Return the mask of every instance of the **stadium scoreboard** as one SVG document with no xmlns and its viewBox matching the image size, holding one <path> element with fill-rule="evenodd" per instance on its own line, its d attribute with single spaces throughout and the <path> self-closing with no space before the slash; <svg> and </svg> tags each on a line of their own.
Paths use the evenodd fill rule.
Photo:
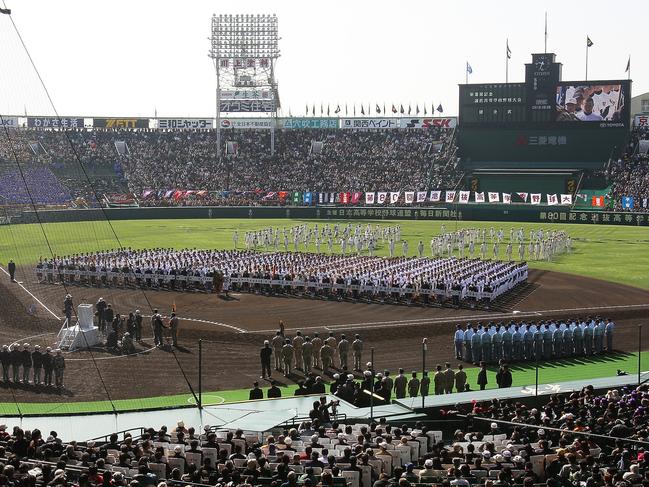
<svg viewBox="0 0 649 487">
<path fill-rule="evenodd" d="M 485 161 L 593 162 L 606 160 L 625 146 L 630 122 L 631 80 L 585 81 L 561 81 L 562 64 L 557 62 L 553 53 L 532 54 L 532 62 L 525 65 L 525 81 L 521 83 L 464 84 L 459 86 L 459 141 L 460 156 L 466 160 Z M 560 140 L 564 143 L 552 143 Z"/>
</svg>

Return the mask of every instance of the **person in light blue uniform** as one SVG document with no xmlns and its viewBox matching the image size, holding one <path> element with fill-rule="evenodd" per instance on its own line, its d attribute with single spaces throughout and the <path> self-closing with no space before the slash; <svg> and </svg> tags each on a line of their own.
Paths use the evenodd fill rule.
<svg viewBox="0 0 649 487">
<path fill-rule="evenodd" d="M 512 358 L 513 344 L 513 336 L 512 331 L 510 327 L 512 325 L 507 325 L 502 335 L 502 344 L 503 354 L 502 358 L 507 362 L 511 362 Z"/>
<path fill-rule="evenodd" d="M 499 330 L 495 330 L 491 337 L 492 345 L 492 360 L 497 363 L 502 359 L 502 335 Z"/>
<path fill-rule="evenodd" d="M 524 332 L 523 327 L 526 325 L 515 325 L 512 335 L 512 344 L 513 348 L 512 355 L 513 359 L 517 361 L 524 359 L 523 350 L 523 342 Z"/>
<path fill-rule="evenodd" d="M 579 357 L 584 355 L 583 336 L 583 328 L 580 322 L 576 322 L 578 323 L 574 323 L 573 333 L 574 355 Z"/>
<path fill-rule="evenodd" d="M 546 324 L 542 325 L 543 331 L 543 359 L 548 360 L 552 358 L 552 349 L 553 335 L 553 331 L 550 327 L 550 325 Z"/>
<path fill-rule="evenodd" d="M 585 356 L 591 356 L 593 353 L 593 349 L 594 321 L 589 321 L 585 326 L 583 335 L 584 339 L 584 352 Z"/>
<path fill-rule="evenodd" d="M 533 355 L 534 360 L 539 361 L 543 358 L 544 339 L 544 332 L 545 330 L 543 325 L 539 325 L 538 328 L 535 324 L 535 331 L 533 332 L 534 352 L 534 357 Z"/>
<path fill-rule="evenodd" d="M 473 363 L 477 365 L 483 360 L 482 355 L 481 336 L 483 333 L 483 328 L 481 324 L 479 324 L 477 329 L 471 338 L 471 342 L 473 358 Z"/>
<path fill-rule="evenodd" d="M 552 334 L 552 338 L 553 358 L 561 358 L 563 355 L 563 344 L 562 340 L 563 332 L 560 328 L 555 325 Z"/>
<path fill-rule="evenodd" d="M 603 347 L 605 331 L 605 323 L 603 319 L 598 318 L 595 323 L 594 336 L 594 346 L 596 354 L 603 354 Z"/>
<path fill-rule="evenodd" d="M 472 337 L 475 332 L 472 327 L 471 324 L 467 324 L 463 335 L 464 347 L 464 361 L 471 363 L 473 362 L 472 343 Z"/>
<path fill-rule="evenodd" d="M 481 337 L 481 350 L 482 360 L 487 364 L 491 362 L 492 358 L 492 350 L 491 335 L 488 329 L 484 331 Z"/>
<path fill-rule="evenodd" d="M 574 355 L 573 332 L 569 325 L 565 325 L 563 332 L 562 338 L 563 346 L 563 356 L 568 357 L 573 357 Z"/>
<path fill-rule="evenodd" d="M 456 359 L 461 360 L 463 355 L 464 332 L 461 328 L 461 325 L 456 325 L 456 329 L 454 337 L 455 355 Z"/>
<path fill-rule="evenodd" d="M 613 337 L 615 326 L 614 322 L 609 318 L 607 321 L 605 329 L 605 333 L 607 352 L 612 354 L 613 350 Z"/>
</svg>

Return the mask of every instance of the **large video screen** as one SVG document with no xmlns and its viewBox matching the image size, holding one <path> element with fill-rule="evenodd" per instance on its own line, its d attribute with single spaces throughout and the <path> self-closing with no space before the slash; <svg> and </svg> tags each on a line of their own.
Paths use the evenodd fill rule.
<svg viewBox="0 0 649 487">
<path fill-rule="evenodd" d="M 577 82 L 563 83 L 557 87 L 556 96 L 556 122 L 594 122 L 613 127 L 628 125 L 628 106 L 630 99 L 628 89 L 629 83 L 617 82 Z"/>
</svg>

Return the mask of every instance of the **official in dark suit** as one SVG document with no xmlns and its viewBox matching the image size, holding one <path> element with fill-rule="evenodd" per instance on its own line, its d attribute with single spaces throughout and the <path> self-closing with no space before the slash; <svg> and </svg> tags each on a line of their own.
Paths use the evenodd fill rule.
<svg viewBox="0 0 649 487">
<path fill-rule="evenodd" d="M 10 276 L 10 280 L 13 282 L 16 282 L 15 279 L 16 264 L 12 261 L 14 260 L 9 260 L 8 267 L 8 271 Z"/>
</svg>

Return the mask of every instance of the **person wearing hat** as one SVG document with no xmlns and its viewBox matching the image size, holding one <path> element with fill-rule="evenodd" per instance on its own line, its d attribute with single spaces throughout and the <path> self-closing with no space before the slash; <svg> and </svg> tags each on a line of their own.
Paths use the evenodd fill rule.
<svg viewBox="0 0 649 487">
<path fill-rule="evenodd" d="M 428 374 L 428 371 L 423 371 L 422 376 L 420 383 L 420 393 L 422 397 L 425 397 L 429 395 L 430 383 L 430 378 Z"/>
<path fill-rule="evenodd" d="M 302 354 L 303 370 L 306 376 L 311 373 L 313 365 L 313 345 L 309 336 L 304 336 L 304 342 L 302 345 Z"/>
<path fill-rule="evenodd" d="M 288 378 L 291 373 L 294 357 L 294 348 L 289 338 L 285 338 L 285 343 L 282 348 L 282 356 L 284 376 Z"/>
<path fill-rule="evenodd" d="M 451 394 L 453 391 L 455 373 L 451 367 L 451 364 L 447 362 L 445 365 L 444 378 L 444 394 Z"/>
<path fill-rule="evenodd" d="M 70 325 L 71 323 L 72 316 L 73 310 L 73 304 L 72 297 L 70 294 L 66 294 L 63 305 L 64 307 L 64 311 L 63 309 L 66 319 Z"/>
<path fill-rule="evenodd" d="M 273 351 L 268 340 L 264 340 L 264 345 L 260 351 L 260 358 L 262 373 L 260 377 L 261 379 L 269 378 L 271 377 L 271 358 Z"/>
<path fill-rule="evenodd" d="M 153 332 L 154 338 L 154 345 L 157 347 L 161 347 L 163 344 L 163 326 L 162 317 L 159 312 L 158 309 L 154 309 L 154 313 L 151 317 L 151 324 Z M 106 319 L 108 322 L 108 316 L 109 310 L 112 317 L 112 312 L 111 305 L 109 304 L 106 311 Z"/>
<path fill-rule="evenodd" d="M 459 363 L 458 367 L 458 371 L 454 375 L 454 379 L 456 390 L 459 393 L 465 391 L 465 387 L 467 378 L 466 372 L 463 369 L 463 365 Z"/>
<path fill-rule="evenodd" d="M 333 359 L 334 349 L 329 345 L 329 340 L 325 341 L 320 349 L 320 356 L 322 364 L 322 369 L 323 373 L 327 373 L 328 369 L 332 367 L 333 363 Z"/>
<path fill-rule="evenodd" d="M 55 355 L 53 359 L 53 364 L 55 380 L 56 387 L 61 390 L 64 386 L 63 383 L 65 364 L 65 360 L 60 349 L 55 350 Z"/>
<path fill-rule="evenodd" d="M 0 351 L 0 363 L 2 367 L 3 379 L 4 383 L 9 381 L 9 371 L 11 363 L 10 356 L 10 351 L 8 345 L 3 345 Z"/>
<path fill-rule="evenodd" d="M 419 483 L 432 483 L 432 479 L 436 479 L 436 475 L 433 469 L 433 464 L 434 466 L 433 460 L 429 458 L 425 460 L 424 465 L 424 469 L 419 472 Z"/>
<path fill-rule="evenodd" d="M 105 332 L 106 323 L 104 314 L 107 306 L 107 304 L 101 296 L 95 305 L 95 313 L 97 317 L 97 321 L 100 332 L 103 333 Z"/>
<path fill-rule="evenodd" d="M 51 352 L 53 350 L 49 347 L 47 347 L 45 352 L 42 357 L 43 362 L 44 380 L 44 385 L 48 387 L 52 385 L 53 359 Z"/>
<path fill-rule="evenodd" d="M 294 337 L 292 342 L 294 354 L 295 368 L 299 370 L 303 370 L 303 364 L 302 362 L 303 358 L 302 349 L 304 341 L 304 337 L 302 335 L 301 331 L 298 330 L 295 337 Z"/>
<path fill-rule="evenodd" d="M 394 380 L 394 387 L 395 395 L 397 399 L 402 399 L 406 397 L 406 390 L 408 382 L 407 378 L 404 374 L 404 369 L 400 368 L 397 376 Z"/>
<path fill-rule="evenodd" d="M 313 348 L 313 368 L 317 368 L 322 369 L 322 366 L 320 353 L 323 343 L 322 339 L 319 337 L 319 333 L 315 332 L 311 341 Z"/>
<path fill-rule="evenodd" d="M 15 343 L 11 345 L 10 357 L 12 369 L 12 378 L 14 383 L 20 382 L 20 371 L 23 362 L 22 357 L 21 344 Z"/>
<path fill-rule="evenodd" d="M 355 338 L 351 345 L 353 357 L 353 363 L 354 371 L 361 371 L 362 365 L 362 358 L 363 342 L 361 339 L 359 334 L 355 334 Z"/>
<path fill-rule="evenodd" d="M 23 373 L 22 381 L 25 385 L 30 383 L 30 374 L 32 366 L 32 355 L 30 350 L 30 346 L 28 343 L 24 343 L 22 353 L 21 351 L 22 357 L 22 363 Z"/>
<path fill-rule="evenodd" d="M 43 365 L 43 361 L 42 359 L 43 355 L 41 351 L 39 345 L 35 345 L 34 350 L 32 353 L 32 362 L 34 371 L 33 373 L 34 385 L 41 385 L 41 374 Z"/>
<path fill-rule="evenodd" d="M 278 330 L 275 336 L 271 339 L 271 344 L 274 351 L 275 361 L 275 371 L 282 371 L 282 348 L 284 344 L 284 339 L 282 335 L 281 331 Z"/>
<path fill-rule="evenodd" d="M 133 341 L 130 332 L 125 332 L 122 338 L 121 344 L 123 352 L 127 354 L 131 354 L 135 353 L 135 349 Z"/>
</svg>

